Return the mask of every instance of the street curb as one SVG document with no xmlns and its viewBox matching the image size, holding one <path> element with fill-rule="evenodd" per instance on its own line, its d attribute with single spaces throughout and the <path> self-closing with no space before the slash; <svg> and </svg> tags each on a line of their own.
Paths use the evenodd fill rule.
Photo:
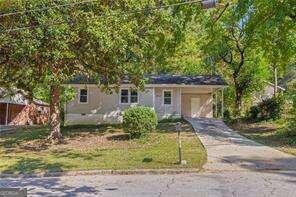
<svg viewBox="0 0 296 197">
<path fill-rule="evenodd" d="M 149 174 L 154 175 L 175 174 L 183 174 L 198 173 L 202 170 L 200 169 L 150 169 L 142 169 L 138 170 L 100 170 L 80 171 L 75 171 L 55 172 L 36 173 L 22 174 L 0 174 L 0 178 L 34 178 L 53 177 L 69 176 L 86 175 L 137 175 L 142 175 Z"/>
</svg>

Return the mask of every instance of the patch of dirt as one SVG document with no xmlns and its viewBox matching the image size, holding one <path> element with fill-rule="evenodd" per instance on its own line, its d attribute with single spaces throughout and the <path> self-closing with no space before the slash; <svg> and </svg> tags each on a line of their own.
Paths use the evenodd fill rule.
<svg viewBox="0 0 296 197">
<path fill-rule="evenodd" d="M 65 144 L 60 144 L 62 145 L 55 146 L 55 148 L 68 149 L 84 150 L 95 149 L 116 149 L 133 148 L 137 148 L 140 146 L 137 142 L 133 140 L 129 140 L 129 137 L 124 133 L 112 133 L 114 134 L 98 135 L 93 134 L 83 135 L 77 136 L 73 138 L 65 138 Z"/>
<path fill-rule="evenodd" d="M 30 141 L 22 144 L 18 147 L 21 149 L 27 151 L 40 151 L 48 149 L 48 147 L 51 145 L 45 140 L 33 140 L 35 141 Z"/>
<path fill-rule="evenodd" d="M 114 133 L 102 134 L 87 133 L 83 133 L 69 137 L 65 137 L 62 144 L 53 144 L 49 141 L 45 139 L 41 139 L 28 141 L 21 143 L 15 147 L 12 147 L 10 152 L 37 152 L 51 150 L 58 150 L 56 149 L 65 150 L 72 149 L 84 151 L 84 150 L 99 149 L 133 149 L 150 145 L 143 143 L 139 143 L 139 140 L 135 139 L 130 140 L 129 135 L 123 132 L 118 132 Z"/>
<path fill-rule="evenodd" d="M 84 129 L 76 128 L 72 128 L 71 133 L 70 131 L 66 133 L 62 144 L 53 144 L 49 141 L 45 139 L 38 139 L 26 141 L 21 143 L 14 147 L 12 147 L 14 152 L 32 152 L 49 151 L 54 151 L 58 149 L 63 150 L 77 150 L 81 151 L 95 149 L 134 149 L 147 146 L 150 146 L 152 141 L 156 144 L 159 140 L 159 135 L 150 134 L 147 140 L 139 139 L 130 139 L 129 135 L 125 133 L 119 127 L 118 129 L 110 128 L 104 129 L 105 132 L 98 131 L 96 127 L 95 131 L 94 128 Z M 169 124 L 159 124 L 164 128 L 160 129 L 158 127 L 158 132 L 162 133 L 166 133 L 166 137 L 173 139 L 177 139 L 177 134 L 174 123 Z M 186 140 L 192 138 L 193 134 L 191 127 L 187 124 L 182 124 L 182 129 L 181 136 L 182 140 Z M 167 127 L 164 126 L 167 125 Z"/>
</svg>

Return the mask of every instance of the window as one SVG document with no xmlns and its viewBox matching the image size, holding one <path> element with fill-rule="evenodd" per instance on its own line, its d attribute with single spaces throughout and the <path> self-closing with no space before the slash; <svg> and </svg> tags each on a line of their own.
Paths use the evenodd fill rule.
<svg viewBox="0 0 296 197">
<path fill-rule="evenodd" d="M 130 101 L 130 103 L 138 103 L 138 92 L 135 90 L 131 90 Z"/>
<path fill-rule="evenodd" d="M 121 92 L 121 103 L 128 103 L 129 102 L 129 98 L 127 97 L 129 97 L 129 93 L 128 89 L 122 89 Z"/>
<path fill-rule="evenodd" d="M 163 96 L 164 100 L 164 104 L 167 105 L 171 105 L 172 103 L 172 92 L 170 91 L 164 91 L 163 94 L 164 98 Z"/>
<path fill-rule="evenodd" d="M 79 99 L 80 103 L 87 103 L 88 101 L 88 96 L 87 89 L 80 89 L 80 99 L 79 97 L 80 101 Z"/>
<path fill-rule="evenodd" d="M 138 103 L 138 92 L 136 90 L 122 89 L 121 88 L 120 95 L 120 101 L 122 104 L 137 103 Z"/>
</svg>

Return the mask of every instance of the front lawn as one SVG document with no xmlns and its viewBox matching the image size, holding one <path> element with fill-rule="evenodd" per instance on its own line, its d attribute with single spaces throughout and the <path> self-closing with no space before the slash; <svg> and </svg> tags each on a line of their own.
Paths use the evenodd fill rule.
<svg viewBox="0 0 296 197">
<path fill-rule="evenodd" d="M 48 129 L 43 127 L 31 127 L 19 129 L 10 134 L 0 134 L 0 173 L 26 173 L 77 170 L 98 170 L 111 169 L 116 170 L 131 169 L 163 169 L 186 168 L 200 169 L 206 160 L 206 153 L 200 141 L 192 131 L 191 126 L 185 122 L 182 123 L 182 133 L 181 133 L 183 153 L 183 158 L 187 161 L 187 165 L 182 166 L 177 164 L 177 135 L 175 129 L 175 122 L 168 122 L 159 123 L 157 130 L 149 135 L 144 139 L 129 139 L 128 135 L 124 133 L 120 125 L 82 126 L 71 126 L 63 128 L 63 134 L 65 137 L 65 143 L 58 145 L 53 145 L 46 142 L 46 138 L 48 134 Z"/>
<path fill-rule="evenodd" d="M 274 122 L 266 122 L 262 121 L 264 122 L 252 123 L 238 123 L 229 126 L 233 128 L 233 129 L 237 131 L 241 134 L 253 140 L 266 145 L 277 149 L 290 154 L 296 155 L 296 139 L 293 139 L 284 135 L 283 132 L 279 132 L 279 128 L 283 125 L 278 124 Z"/>
</svg>

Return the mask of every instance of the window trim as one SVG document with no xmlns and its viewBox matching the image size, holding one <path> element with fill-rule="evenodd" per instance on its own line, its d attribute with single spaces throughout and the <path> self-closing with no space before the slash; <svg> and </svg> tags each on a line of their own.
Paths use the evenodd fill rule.
<svg viewBox="0 0 296 197">
<path fill-rule="evenodd" d="M 79 104 L 88 104 L 89 102 L 89 88 L 87 87 L 83 87 L 85 88 L 80 87 L 79 90 L 79 95 L 78 100 Z M 87 95 L 86 93 L 87 98 L 87 102 L 81 102 L 80 97 L 81 99 L 81 90 L 85 90 L 84 89 L 87 91 Z"/>
<path fill-rule="evenodd" d="M 170 106 L 173 105 L 173 91 L 170 89 L 165 89 L 163 90 L 162 99 L 162 104 L 166 106 Z M 171 103 L 169 104 L 165 104 L 165 94 L 164 93 L 166 92 L 170 92 L 171 94 L 171 95 L 170 99 L 171 97 Z"/>
</svg>

